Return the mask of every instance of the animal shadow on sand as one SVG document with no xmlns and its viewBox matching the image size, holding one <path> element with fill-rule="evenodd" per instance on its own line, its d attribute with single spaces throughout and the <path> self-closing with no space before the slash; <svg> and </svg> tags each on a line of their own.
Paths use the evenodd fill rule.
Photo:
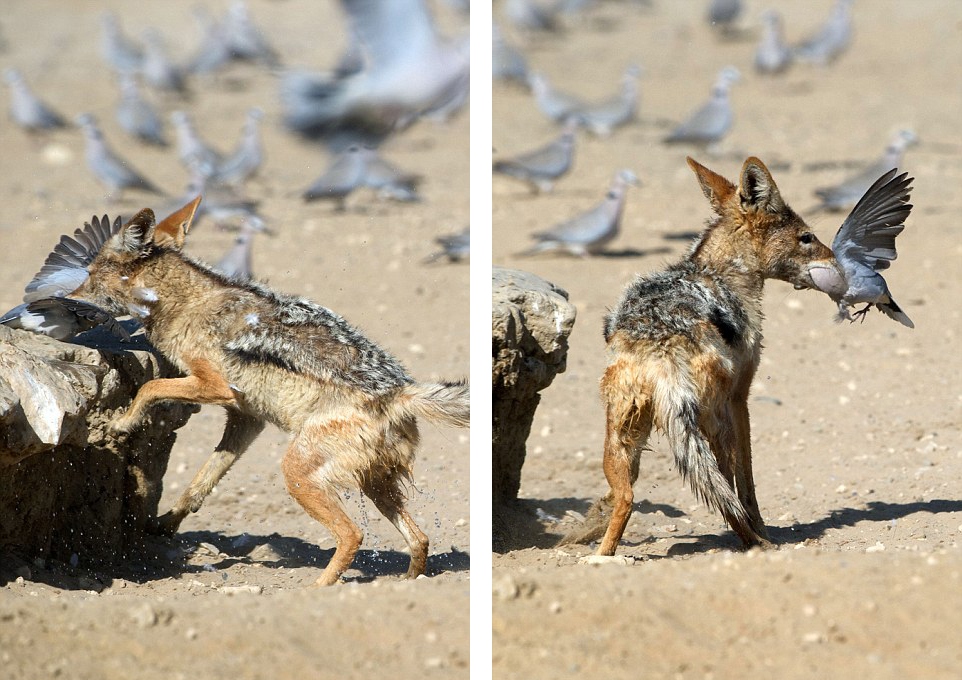
<svg viewBox="0 0 962 680">
<path fill-rule="evenodd" d="M 497 507 L 495 513 L 494 550 L 500 553 L 530 548 L 548 549 L 554 547 L 564 534 L 573 527 L 570 521 L 562 520 L 570 510 L 582 516 L 587 513 L 594 500 L 568 497 L 553 499 L 521 499 L 509 505 Z M 888 522 L 920 513 L 940 514 L 949 513 L 962 513 L 962 500 L 934 499 L 907 503 L 891 503 L 883 501 L 873 501 L 860 508 L 839 508 L 832 510 L 824 517 L 808 522 L 797 522 L 788 526 L 767 526 L 769 534 L 776 546 L 798 544 L 821 538 L 828 531 L 867 522 Z M 718 518 L 718 532 L 699 534 L 674 534 L 670 537 L 676 542 L 667 550 L 667 557 L 705 553 L 714 550 L 740 550 L 742 544 L 734 533 L 722 529 L 723 520 Z M 666 518 L 679 518 L 687 515 L 684 511 L 670 505 L 652 503 L 642 499 L 634 504 L 634 512 L 647 515 L 659 512 Z M 631 547 L 652 543 L 663 535 L 645 537 L 642 541 L 622 541 L 622 546 Z M 660 557 L 652 554 L 652 560 Z"/>
</svg>

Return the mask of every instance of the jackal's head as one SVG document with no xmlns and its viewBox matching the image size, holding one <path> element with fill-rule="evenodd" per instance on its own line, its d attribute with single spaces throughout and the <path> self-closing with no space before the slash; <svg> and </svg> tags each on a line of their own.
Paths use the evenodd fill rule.
<svg viewBox="0 0 962 680">
<path fill-rule="evenodd" d="M 811 229 L 784 201 L 768 169 L 758 158 L 749 157 L 742 166 L 738 186 L 689 158 L 688 163 L 695 173 L 702 189 L 717 216 L 696 248 L 694 258 L 719 264 L 738 262 L 750 272 L 768 278 L 786 281 L 798 288 L 816 288 L 808 271 L 814 265 L 835 267 L 832 250 L 819 241 Z"/>
<path fill-rule="evenodd" d="M 139 274 L 156 257 L 167 251 L 181 249 L 201 199 L 198 195 L 196 199 L 158 223 L 151 209 L 142 209 L 106 241 L 87 268 L 88 276 L 85 282 L 68 296 L 93 303 L 118 316 L 130 314 L 137 315 L 137 309 L 150 301 L 143 296 L 150 294 L 140 287 Z"/>
</svg>

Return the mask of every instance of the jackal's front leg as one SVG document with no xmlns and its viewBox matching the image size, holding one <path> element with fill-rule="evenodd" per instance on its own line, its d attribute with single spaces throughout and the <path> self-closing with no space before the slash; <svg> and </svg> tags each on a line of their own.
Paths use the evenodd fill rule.
<svg viewBox="0 0 962 680">
<path fill-rule="evenodd" d="M 224 475 L 264 428 L 264 422 L 257 417 L 241 413 L 235 409 L 228 409 L 227 421 L 222 439 L 212 454 L 170 511 L 157 519 L 155 532 L 166 535 L 174 535 L 186 515 L 198 511 L 205 499 Z"/>
<path fill-rule="evenodd" d="M 190 375 L 182 378 L 155 379 L 143 384 L 126 412 L 110 424 L 110 430 L 115 433 L 130 432 L 141 423 L 145 412 L 150 406 L 159 401 L 179 401 L 203 404 L 236 405 L 235 393 L 223 375 L 207 360 L 200 359 L 188 363 Z"/>
</svg>

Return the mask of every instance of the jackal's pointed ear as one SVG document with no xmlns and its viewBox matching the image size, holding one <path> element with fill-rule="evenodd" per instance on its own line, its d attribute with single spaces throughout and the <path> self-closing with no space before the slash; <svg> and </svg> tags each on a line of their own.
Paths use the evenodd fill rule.
<svg viewBox="0 0 962 680">
<path fill-rule="evenodd" d="M 119 229 L 119 248 L 126 252 L 139 252 L 150 244 L 155 226 L 155 215 L 151 209 L 145 207 Z"/>
<path fill-rule="evenodd" d="M 183 247 L 184 242 L 202 198 L 199 194 L 196 198 L 158 223 L 154 232 L 153 240 L 157 245 L 172 247 L 179 249 Z"/>
<path fill-rule="evenodd" d="M 711 204 L 714 211 L 720 214 L 722 205 L 728 200 L 737 188 L 728 180 L 695 161 L 691 157 L 687 157 L 688 164 L 695 173 L 701 188 L 704 194 Z"/>
<path fill-rule="evenodd" d="M 743 208 L 752 207 L 774 213 L 778 212 L 784 208 L 785 204 L 771 175 L 764 163 L 755 157 L 750 157 L 745 162 L 742 169 L 739 190 L 739 195 Z"/>
</svg>

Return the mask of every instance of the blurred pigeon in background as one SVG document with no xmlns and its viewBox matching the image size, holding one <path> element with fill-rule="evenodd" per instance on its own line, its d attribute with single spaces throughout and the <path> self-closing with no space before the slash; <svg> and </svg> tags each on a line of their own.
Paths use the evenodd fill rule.
<svg viewBox="0 0 962 680">
<path fill-rule="evenodd" d="M 122 73 L 133 73 L 140 70 L 143 62 L 144 54 L 140 46 L 124 35 L 116 15 L 108 10 L 101 15 L 101 53 L 105 61 L 115 70 Z"/>
<path fill-rule="evenodd" d="M 255 232 L 262 230 L 255 226 L 244 222 L 241 226 L 232 246 L 219 261 L 214 268 L 230 278 L 240 281 L 248 281 L 253 278 L 252 267 L 252 243 Z"/>
<path fill-rule="evenodd" d="M 787 69 L 793 59 L 792 49 L 785 43 L 783 33 L 781 17 L 777 11 L 770 9 L 762 13 L 763 30 L 761 39 L 755 53 L 754 64 L 757 72 L 765 74 L 772 74 L 779 73 Z"/>
<path fill-rule="evenodd" d="M 596 104 L 590 104 L 576 110 L 571 114 L 571 118 L 579 124 L 598 136 L 608 136 L 616 128 L 624 125 L 634 120 L 636 114 L 638 101 L 638 87 L 637 80 L 640 74 L 640 68 L 636 65 L 629 65 L 622 78 L 620 93 L 611 98 Z"/>
<path fill-rule="evenodd" d="M 244 0 L 236 0 L 230 4 L 222 24 L 223 35 L 229 51 L 233 58 L 259 62 L 271 68 L 278 66 L 280 62 L 277 51 L 273 48 L 262 30 L 254 24 L 249 14 Z"/>
<path fill-rule="evenodd" d="M 415 191 L 421 177 L 400 170 L 380 157 L 377 150 L 355 145 L 335 155 L 331 163 L 322 175 L 318 178 L 303 192 L 302 196 L 305 201 L 322 200 L 335 200 L 338 210 L 344 210 L 346 197 L 357 189 L 364 187 L 373 188 L 380 195 L 400 201 L 416 201 L 421 199 Z"/>
<path fill-rule="evenodd" d="M 29 131 L 44 130 L 67 127 L 67 121 L 58 113 L 44 103 L 32 92 L 20 73 L 16 69 L 7 67 L 4 71 L 4 79 L 10 90 L 10 115 L 12 120 L 21 127 Z"/>
<path fill-rule="evenodd" d="M 191 178 L 184 192 L 179 196 L 152 207 L 157 215 L 167 215 L 171 214 L 199 196 L 203 199 L 196 208 L 194 214 L 195 224 L 204 218 L 208 218 L 217 225 L 235 227 L 248 224 L 258 230 L 267 230 L 263 218 L 257 213 L 258 201 L 247 198 L 236 191 L 232 186 L 220 184 L 211 185 L 206 178 L 194 169 Z"/>
<path fill-rule="evenodd" d="M 64 235 L 46 259 L 41 269 L 25 287 L 24 302 L 0 317 L 0 323 L 13 327 L 40 333 L 62 340 L 104 324 L 109 331 L 123 340 L 129 340 L 130 336 L 110 314 L 95 305 L 65 297 L 81 286 L 89 276 L 87 268 L 108 239 L 118 232 L 122 225 L 119 217 L 111 224 L 108 217 L 99 218 L 95 217 L 81 229 L 77 229 L 72 237 Z"/>
<path fill-rule="evenodd" d="M 500 80 L 513 81 L 527 86 L 529 77 L 528 62 L 520 50 L 506 41 L 498 25 L 492 23 L 492 71 L 493 79 Z"/>
<path fill-rule="evenodd" d="M 428 257 L 422 263 L 429 264 L 445 257 L 449 262 L 459 262 L 470 258 L 470 227 L 466 227 L 462 232 L 437 237 L 433 240 L 442 248 Z"/>
<path fill-rule="evenodd" d="M 573 159 L 576 124 L 569 122 L 560 136 L 551 142 L 534 150 L 509 158 L 493 162 L 493 172 L 516 178 L 528 183 L 533 192 L 550 192 L 556 181 L 570 170 Z"/>
<path fill-rule="evenodd" d="M 528 256 L 545 252 L 560 251 L 581 257 L 598 253 L 618 235 L 628 185 L 639 185 L 638 178 L 629 170 L 625 169 L 618 172 L 611 184 L 604 200 L 588 211 L 558 225 L 549 230 L 533 234 L 538 243 L 519 255 Z"/>
<path fill-rule="evenodd" d="M 555 1 L 540 4 L 534 0 L 506 0 L 504 4 L 504 15 L 515 28 L 524 31 L 556 31 L 560 29 L 559 14 L 563 3 Z"/>
<path fill-rule="evenodd" d="M 192 10 L 192 14 L 200 27 L 202 35 L 199 47 L 188 62 L 186 68 L 190 73 L 201 74 L 210 74 L 222 68 L 232 60 L 232 55 L 228 37 L 221 23 L 211 16 L 208 10 L 202 6 L 195 6 Z"/>
<path fill-rule="evenodd" d="M 184 94 L 188 91 L 183 69 L 171 61 L 162 37 L 156 29 L 149 28 L 143 31 L 142 36 L 145 48 L 141 71 L 145 83 L 154 89 Z"/>
<path fill-rule="evenodd" d="M 831 62 L 847 49 L 850 45 L 853 31 L 851 13 L 852 0 L 836 0 L 835 4 L 827 21 L 815 34 L 798 45 L 794 49 L 795 58 L 801 61 L 821 65 L 825 65 Z"/>
<path fill-rule="evenodd" d="M 838 305 L 837 321 L 862 319 L 873 305 L 888 316 L 910 328 L 914 328 L 914 324 L 895 302 L 880 271 L 887 269 L 896 258 L 895 238 L 902 232 L 913 206 L 909 202 L 912 179 L 905 173 L 896 176 L 897 170 L 893 168 L 877 179 L 855 206 L 838 231 L 832 243 L 832 249 L 842 272 L 832 267 L 817 267 L 810 270 L 811 278 L 818 288 L 829 295 Z M 847 309 L 859 303 L 866 303 L 865 307 L 851 315 Z"/>
<path fill-rule="evenodd" d="M 377 150 L 370 150 L 367 161 L 366 170 L 362 179 L 363 185 L 376 191 L 379 196 L 401 202 L 416 202 L 421 200 L 421 196 L 417 193 L 417 188 L 423 178 L 419 175 L 402 170 L 380 156 Z"/>
<path fill-rule="evenodd" d="M 118 199 L 124 189 L 137 189 L 163 195 L 162 191 L 144 177 L 131 165 L 125 160 L 119 157 L 106 143 L 94 117 L 87 112 L 77 116 L 76 122 L 81 128 L 85 137 L 85 156 L 87 164 L 93 174 L 108 190 L 108 199 Z"/>
<path fill-rule="evenodd" d="M 572 95 L 554 89 L 544 75 L 538 72 L 530 73 L 528 83 L 539 109 L 550 119 L 556 122 L 564 122 L 576 112 L 590 106 L 587 102 Z"/>
<path fill-rule="evenodd" d="M 203 141 L 197 132 L 189 115 L 183 111 L 174 111 L 169 115 L 176 134 L 178 155 L 181 162 L 192 173 L 197 173 L 209 178 L 223 162 L 223 155 Z"/>
<path fill-rule="evenodd" d="M 833 186 L 816 189 L 814 193 L 822 201 L 818 209 L 833 211 L 842 211 L 850 208 L 858 201 L 879 176 L 891 169 L 897 169 L 902 166 L 905 149 L 918 142 L 918 138 L 912 130 L 902 129 L 897 132 L 881 157 L 856 174 Z"/>
<path fill-rule="evenodd" d="M 707 15 L 707 20 L 710 25 L 724 32 L 731 32 L 742 11 L 742 5 L 741 0 L 711 0 Z"/>
<path fill-rule="evenodd" d="M 664 143 L 686 143 L 700 145 L 712 145 L 721 140 L 731 127 L 734 118 L 729 98 L 729 92 L 732 85 L 740 79 L 740 72 L 733 66 L 727 66 L 720 71 L 714 84 L 709 101 L 693 112 L 689 118 L 680 124 L 664 139 Z"/>
<path fill-rule="evenodd" d="M 469 69 L 469 45 L 466 37 L 451 41 L 443 39 L 436 32 L 424 0 L 393 0 L 389 2 L 374 0 L 342 0 L 342 5 L 362 46 L 366 60 L 363 70 L 343 77 L 328 77 L 295 71 L 283 75 L 280 86 L 284 125 L 294 132 L 323 141 L 336 151 L 357 144 L 376 146 L 392 133 L 410 126 L 420 117 L 461 101 L 467 96 Z"/>
<path fill-rule="evenodd" d="M 234 151 L 215 166 L 209 177 L 210 182 L 225 184 L 238 184 L 243 182 L 256 174 L 263 162 L 263 152 L 260 138 L 259 127 L 260 122 L 263 118 L 263 111 L 256 107 L 248 110 L 241 137 Z"/>
<path fill-rule="evenodd" d="M 116 119 L 121 128 L 134 137 L 141 141 L 163 147 L 169 145 L 164 133 L 162 120 L 153 107 L 142 95 L 133 74 L 121 73 L 119 77 L 120 99 L 115 112 Z"/>
</svg>

